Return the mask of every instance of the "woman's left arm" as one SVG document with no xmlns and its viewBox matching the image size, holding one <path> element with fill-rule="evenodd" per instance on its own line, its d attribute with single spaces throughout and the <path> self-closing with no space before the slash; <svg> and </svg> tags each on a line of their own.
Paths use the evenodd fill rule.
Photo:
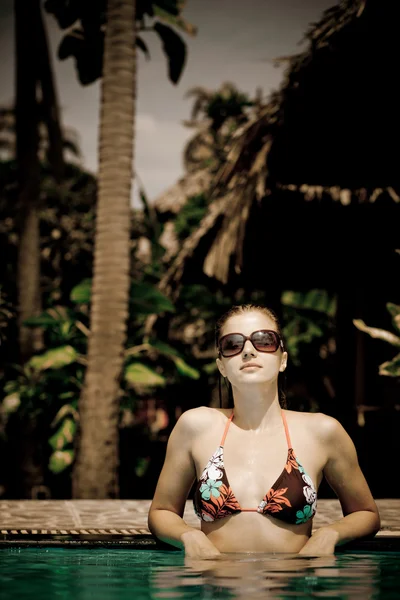
<svg viewBox="0 0 400 600">
<path fill-rule="evenodd" d="M 300 554 L 333 554 L 336 546 L 357 538 L 374 535 L 380 530 L 380 519 L 378 510 L 364 476 L 360 468 L 355 447 L 350 437 L 338 421 L 326 415 L 318 415 L 319 434 L 327 452 L 327 458 L 323 473 L 329 484 L 338 496 L 343 512 L 343 518 L 316 530 L 300 552 Z"/>
</svg>

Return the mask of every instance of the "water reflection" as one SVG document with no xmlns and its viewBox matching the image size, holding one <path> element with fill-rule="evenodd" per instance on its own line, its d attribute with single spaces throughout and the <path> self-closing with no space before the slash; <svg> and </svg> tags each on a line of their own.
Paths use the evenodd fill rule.
<svg viewBox="0 0 400 600">
<path fill-rule="evenodd" d="M 391 600 L 399 597 L 400 581 L 400 553 L 362 553 L 313 558 L 308 556 L 288 555 L 223 554 L 218 560 L 186 560 L 181 552 L 117 549 L 5 549 L 0 551 L 0 595 L 8 599 L 23 600 L 37 596 L 41 600 L 53 600 L 58 597 L 67 600 L 129 600 L 147 600 L 181 598 L 185 600 L 224 599 L 247 600 L 251 598 L 269 598 L 286 599 L 315 597 L 364 600 L 368 599 Z"/>
<path fill-rule="evenodd" d="M 346 555 L 322 557 L 301 557 L 297 555 L 273 555 L 229 554 L 213 560 L 203 560 L 185 559 L 185 568 L 167 567 L 155 569 L 151 581 L 151 587 L 167 598 L 172 589 L 184 591 L 186 587 L 195 585 L 203 588 L 203 595 L 195 596 L 201 598 L 234 598 L 238 600 L 246 600 L 250 598 L 305 598 L 312 597 L 364 599 L 372 598 L 379 592 L 380 574 L 379 562 L 374 555 Z"/>
</svg>

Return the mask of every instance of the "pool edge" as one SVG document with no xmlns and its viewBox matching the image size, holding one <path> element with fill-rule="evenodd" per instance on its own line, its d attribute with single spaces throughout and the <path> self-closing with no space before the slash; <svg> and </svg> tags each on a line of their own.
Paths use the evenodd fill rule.
<svg viewBox="0 0 400 600">
<path fill-rule="evenodd" d="M 138 534 L 127 536 L 109 534 L 105 535 L 92 534 L 70 535 L 22 534 L 0 534 L 0 548 L 51 547 L 65 548 L 78 547 L 93 548 L 97 547 L 112 548 L 123 548 L 147 550 L 157 550 L 180 551 L 173 547 L 159 542 L 150 534 Z M 336 553 L 356 551 L 377 552 L 400 552 L 400 536 L 385 535 L 376 537 L 372 539 L 356 540 L 338 547 Z"/>
</svg>

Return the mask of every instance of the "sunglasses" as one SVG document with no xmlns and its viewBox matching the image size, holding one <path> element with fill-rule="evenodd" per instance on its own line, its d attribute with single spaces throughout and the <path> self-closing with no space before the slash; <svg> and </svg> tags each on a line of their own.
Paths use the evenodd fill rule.
<svg viewBox="0 0 400 600">
<path fill-rule="evenodd" d="M 270 330 L 260 330 L 253 332 L 250 336 L 246 336 L 240 333 L 231 333 L 221 337 L 218 345 L 220 353 L 224 357 L 231 357 L 241 353 L 247 340 L 250 340 L 252 344 L 257 351 L 271 353 L 277 351 L 280 346 L 284 348 L 282 339 L 276 331 Z"/>
</svg>

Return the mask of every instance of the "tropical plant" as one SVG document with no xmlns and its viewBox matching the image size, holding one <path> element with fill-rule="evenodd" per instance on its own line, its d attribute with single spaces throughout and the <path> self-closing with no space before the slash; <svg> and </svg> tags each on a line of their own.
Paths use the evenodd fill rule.
<svg viewBox="0 0 400 600">
<path fill-rule="evenodd" d="M 301 366 L 302 347 L 309 345 L 315 341 L 320 345 L 328 343 L 329 338 L 333 337 L 334 329 L 334 320 L 336 313 L 336 296 L 331 296 L 324 290 L 319 290 L 315 289 L 305 292 L 301 292 L 286 290 L 282 293 L 281 300 L 283 307 L 283 320 L 285 324 L 283 328 L 283 332 L 291 361 L 297 366 Z"/>
<path fill-rule="evenodd" d="M 227 149 L 238 128 L 251 118 L 252 112 L 259 101 L 259 93 L 255 99 L 250 99 L 248 95 L 240 92 L 232 82 L 225 82 L 218 90 L 211 90 L 201 87 L 193 87 L 186 93 L 186 97 L 194 100 L 189 120 L 184 121 L 184 125 L 197 131 L 186 145 L 183 154 L 185 168 L 190 173 L 205 168 L 215 173 L 227 159 Z"/>
<path fill-rule="evenodd" d="M 363 320 L 359 319 L 353 320 L 354 325 L 361 331 L 366 333 L 375 339 L 380 339 L 387 342 L 396 348 L 400 348 L 400 306 L 392 303 L 387 303 L 386 307 L 392 318 L 393 325 L 396 333 L 393 333 L 384 329 L 367 326 Z M 400 377 L 400 352 L 394 358 L 379 365 L 379 374 L 384 376 L 395 377 Z"/>
<path fill-rule="evenodd" d="M 71 307 L 56 305 L 24 323 L 28 327 L 41 327 L 44 331 L 46 351 L 35 355 L 22 367 L 15 365 L 9 371 L 10 376 L 4 386 L 4 396 L 0 405 L 2 432 L 6 436 L 8 419 L 27 419 L 40 426 L 41 431 L 48 432 L 50 451 L 45 448 L 39 453 L 48 457 L 48 469 L 56 474 L 71 466 L 75 458 L 76 431 L 79 424 L 78 401 L 82 389 L 87 361 L 88 317 L 92 282 L 88 279 L 74 287 L 70 295 Z M 155 339 L 144 342 L 140 334 L 140 325 L 148 314 L 156 310 L 174 312 L 174 306 L 151 283 L 132 283 L 130 294 L 130 304 L 133 323 L 129 330 L 128 348 L 125 352 L 121 388 L 121 409 L 135 413 L 136 399 L 146 397 L 156 389 L 176 384 L 182 379 L 198 379 L 200 375 L 198 370 L 189 365 L 184 355 L 166 343 Z"/>
</svg>

